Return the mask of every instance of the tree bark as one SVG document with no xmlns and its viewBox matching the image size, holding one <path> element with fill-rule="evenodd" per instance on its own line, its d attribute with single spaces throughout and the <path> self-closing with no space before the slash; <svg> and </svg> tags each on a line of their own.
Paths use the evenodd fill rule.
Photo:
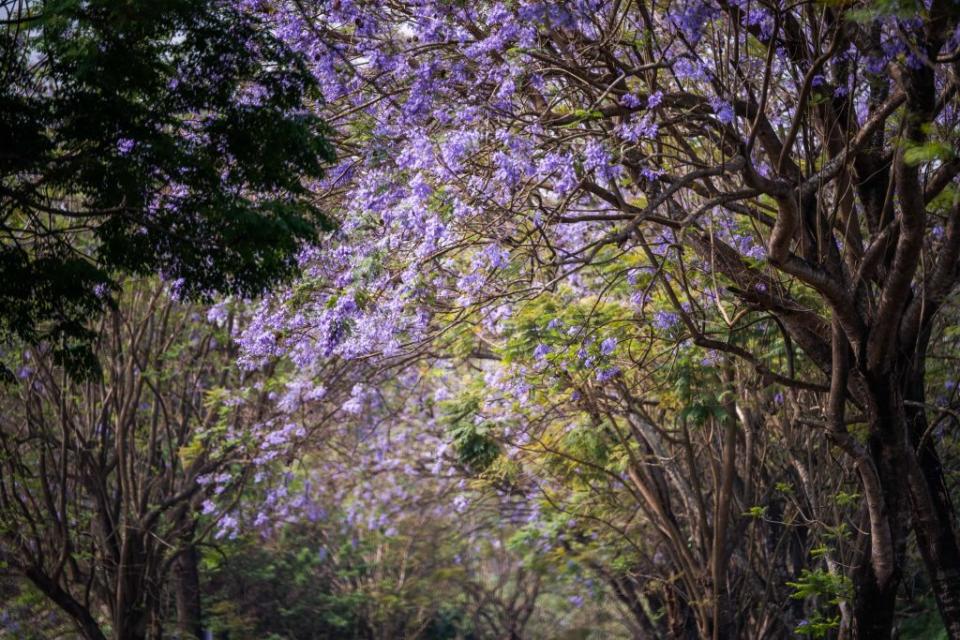
<svg viewBox="0 0 960 640">
<path fill-rule="evenodd" d="M 175 563 L 176 581 L 176 602 L 178 621 L 178 629 L 182 640 L 201 639 L 203 634 L 201 596 L 199 573 L 199 554 L 195 546 L 191 542 L 178 556 Z"/>
<path fill-rule="evenodd" d="M 869 380 L 870 396 L 868 409 L 870 432 L 866 454 L 868 459 L 858 463 L 864 489 L 870 526 L 869 533 L 861 542 L 860 560 L 852 575 L 854 589 L 851 637 L 858 640 L 885 640 L 891 637 L 896 606 L 896 597 L 902 576 L 910 511 L 909 493 L 904 482 L 910 470 L 905 454 L 907 438 L 903 413 L 903 397 L 895 376 L 888 373 Z M 871 485 L 870 475 L 863 467 L 869 464 L 875 475 L 876 488 Z M 877 539 L 882 534 L 887 540 Z"/>
<path fill-rule="evenodd" d="M 910 476 L 909 482 L 915 536 L 948 637 L 954 640 L 960 639 L 960 548 L 955 527 L 956 512 L 944 480 L 942 465 L 934 445 L 934 438 L 928 431 L 925 407 L 923 356 L 915 359 L 920 366 L 911 369 L 911 374 L 907 376 L 904 397 L 909 401 L 904 407 L 909 437 Z"/>
<path fill-rule="evenodd" d="M 887 640 L 891 637 L 894 617 L 896 594 L 900 580 L 899 574 L 881 582 L 873 572 L 869 562 L 859 565 L 853 576 L 855 588 L 850 634 L 851 640 Z"/>
<path fill-rule="evenodd" d="M 918 454 L 919 468 L 911 469 L 910 485 L 914 519 L 915 536 L 948 637 L 954 640 L 960 639 L 960 553 L 953 525 L 955 515 L 943 478 L 942 467 L 934 450 L 928 446 Z"/>
<path fill-rule="evenodd" d="M 148 614 L 145 604 L 144 584 L 146 579 L 147 558 L 138 532 L 129 527 L 125 531 L 126 535 L 121 546 L 121 562 L 116 571 L 115 581 L 116 587 L 113 610 L 113 630 L 112 637 L 116 640 L 142 640 L 147 638 Z"/>
</svg>

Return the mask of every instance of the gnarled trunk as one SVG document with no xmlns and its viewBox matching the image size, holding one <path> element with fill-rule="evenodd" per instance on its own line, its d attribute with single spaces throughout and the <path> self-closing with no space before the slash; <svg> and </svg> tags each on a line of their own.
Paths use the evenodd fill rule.
<svg viewBox="0 0 960 640">
<path fill-rule="evenodd" d="M 859 565 L 853 574 L 855 592 L 852 633 L 854 638 L 888 638 L 893 624 L 896 594 L 902 572 L 908 527 L 912 528 L 949 638 L 960 639 L 960 550 L 954 525 L 955 512 L 943 478 L 943 470 L 928 429 L 924 408 L 923 369 L 922 364 L 917 367 L 904 365 L 871 380 L 868 412 L 870 419 L 870 438 L 868 456 L 876 471 L 882 502 L 879 506 L 871 503 L 877 498 L 865 478 L 864 488 L 870 519 L 870 541 L 864 541 Z M 888 545 L 878 545 L 876 538 L 877 525 L 885 522 L 890 540 Z M 923 363 L 923 356 L 915 358 L 913 362 Z M 890 557 L 878 557 L 876 553 L 884 553 Z M 883 567 L 893 567 L 892 573 Z"/>
<path fill-rule="evenodd" d="M 923 357 L 918 357 L 906 380 L 904 412 L 909 436 L 909 447 L 907 451 L 910 467 L 909 486 L 916 540 L 948 635 L 952 640 L 960 639 L 960 547 L 955 526 L 956 513 L 944 480 L 942 465 L 934 445 L 935 439 L 926 420 L 925 406 Z M 925 351 L 925 339 L 920 348 Z"/>
<path fill-rule="evenodd" d="M 855 460 L 864 490 L 868 533 L 860 539 L 859 560 L 851 575 L 854 589 L 850 633 L 852 638 L 884 640 L 891 637 L 896 607 L 896 597 L 902 576 L 909 522 L 910 502 L 904 480 L 910 470 L 905 452 L 907 437 L 903 410 L 903 397 L 895 376 L 883 375 L 870 381 L 868 411 L 870 432 L 866 448 Z"/>
</svg>

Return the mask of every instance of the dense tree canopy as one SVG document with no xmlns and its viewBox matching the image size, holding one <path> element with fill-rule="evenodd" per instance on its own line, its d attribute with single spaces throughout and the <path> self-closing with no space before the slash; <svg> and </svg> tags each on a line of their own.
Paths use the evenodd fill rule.
<svg viewBox="0 0 960 640">
<path fill-rule="evenodd" d="M 273 14 L 289 41 L 313 53 L 345 155 L 329 189 L 344 215 L 344 233 L 317 254 L 301 293 L 246 338 L 251 354 L 288 353 L 301 363 L 373 355 L 390 358 L 424 345 L 447 344 L 462 327 L 475 327 L 462 354 L 482 358 L 491 351 L 507 368 L 487 373 L 486 391 L 500 392 L 497 420 L 530 424 L 527 406 L 542 388 L 551 411 L 559 411 L 557 393 L 568 388 L 597 428 L 617 418 L 612 401 L 648 456 L 666 453 L 643 432 L 645 396 L 656 389 L 649 376 L 678 356 L 738 364 L 718 377 L 717 400 L 691 409 L 699 388 L 690 388 L 678 421 L 694 417 L 721 430 L 720 474 L 705 525 L 712 561 L 686 557 L 689 540 L 663 494 L 649 515 L 687 570 L 700 575 L 687 587 L 714 601 L 714 610 L 695 621 L 701 635 L 735 636 L 742 619 L 725 599 L 743 577 L 727 545 L 739 538 L 736 499 L 753 502 L 750 478 L 735 483 L 737 441 L 767 401 L 738 388 L 779 386 L 807 410 L 800 418 L 846 456 L 864 506 L 852 519 L 858 537 L 844 563 L 826 553 L 826 568 L 851 567 L 843 630 L 863 638 L 889 635 L 912 529 L 949 634 L 959 635 L 960 556 L 951 504 L 930 422 L 924 380 L 938 365 L 927 357 L 939 316 L 957 282 L 960 244 L 956 174 L 958 9 L 953 3 L 898 5 L 793 5 L 696 2 L 643 5 L 612 2 L 472 6 L 344 3 L 332 5 L 297 3 Z M 643 495 L 667 478 L 629 478 Z M 675 351 L 664 355 L 656 345 L 665 338 Z M 485 424 L 488 399 L 474 412 Z M 748 458 L 746 476 L 763 471 Z"/>
<path fill-rule="evenodd" d="M 325 101 L 308 103 L 310 117 L 325 122 L 338 158 L 322 177 L 275 185 L 278 192 L 330 213 L 336 224 L 298 252 L 295 279 L 252 301 L 242 286 L 191 321 L 224 329 L 226 376 L 204 405 L 232 426 L 213 432 L 184 424 L 177 456 L 145 437 L 111 441 L 116 457 L 143 460 L 143 477 L 173 478 L 192 495 L 174 529 L 154 527 L 149 535 L 175 541 L 161 556 L 183 568 L 155 576 L 132 610 L 140 636 L 157 637 L 175 618 L 180 628 L 288 638 L 785 638 L 960 637 L 960 540 L 954 502 L 959 491 L 957 286 L 960 277 L 960 6 L 951 0 L 793 3 L 747 0 L 509 2 L 249 0 L 241 11 L 314 80 Z M 37 347 L 10 354 L 11 366 L 25 370 L 3 430 L 14 449 L 8 512 L 14 527 L 48 504 L 16 503 L 36 486 L 69 487 L 72 437 L 16 413 L 63 418 L 52 383 L 35 381 L 48 352 Z M 39 525 L 44 570 L 76 589 L 62 565 L 110 576 L 111 566 L 76 561 L 59 528 Z M 29 581 L 14 584 L 25 603 L 41 584 L 23 569 L 38 552 L 7 537 L 2 548 Z M 117 609 L 90 599 L 83 609 L 101 634 L 118 633 Z M 154 369 L 191 372 L 179 350 Z M 106 465 L 98 475 L 128 491 L 122 470 Z M 199 476 L 194 465 L 221 460 L 225 471 Z M 167 392 L 138 370 L 156 398 Z M 276 136 L 264 129 L 256 143 L 268 147 Z"/>
<path fill-rule="evenodd" d="M 84 365 L 89 316 L 103 308 L 116 290 L 117 274 L 161 272 L 188 294 L 209 294 L 216 291 L 255 294 L 291 272 L 299 241 L 313 239 L 317 223 L 323 221 L 309 188 L 332 155 L 317 116 L 308 108 L 320 98 L 313 81 L 296 54 L 270 34 L 253 14 L 229 2 L 185 0 L 154 1 L 6 0 L 0 4 L 0 228 L 0 331 L 30 341 L 53 340 L 60 356 Z"/>
</svg>

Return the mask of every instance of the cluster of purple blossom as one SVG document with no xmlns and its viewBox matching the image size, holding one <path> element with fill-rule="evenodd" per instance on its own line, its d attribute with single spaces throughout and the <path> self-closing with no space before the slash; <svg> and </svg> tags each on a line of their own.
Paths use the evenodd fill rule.
<svg viewBox="0 0 960 640">
<path fill-rule="evenodd" d="M 506 343 L 518 305 L 561 286 L 570 299 L 588 298 L 602 291 L 637 309 L 664 339 L 676 338 L 682 317 L 696 305 L 687 299 L 679 309 L 651 295 L 654 264 L 630 267 L 630 289 L 610 290 L 600 262 L 616 263 L 632 245 L 623 214 L 660 214 L 687 217 L 743 258 L 762 262 L 768 253 L 748 214 L 684 193 L 661 197 L 683 181 L 670 159 L 677 113 L 694 110 L 706 124 L 702 145 L 724 136 L 747 138 L 750 126 L 741 106 L 747 98 L 707 63 L 715 53 L 709 33 L 732 14 L 753 37 L 773 48 L 769 60 L 764 47 L 743 48 L 740 71 L 753 76 L 770 75 L 769 124 L 784 131 L 791 126 L 799 86 L 790 53 L 771 41 L 777 24 L 773 8 L 736 0 L 733 14 L 711 0 L 679 0 L 655 11 L 661 69 L 633 69 L 631 38 L 608 38 L 603 25 L 621 24 L 626 33 L 641 32 L 641 21 L 623 4 L 596 0 L 451 3 L 438 0 L 400 4 L 347 0 L 334 3 L 311 3 L 309 24 L 301 2 L 256 3 L 277 34 L 305 55 L 327 100 L 320 109 L 342 143 L 341 161 L 316 188 L 342 225 L 302 254 L 303 277 L 293 287 L 264 302 L 240 337 L 245 365 L 253 368 L 275 357 L 289 357 L 296 367 L 277 403 L 288 414 L 310 403 L 330 403 L 351 420 L 378 413 L 378 395 L 369 383 L 351 377 L 339 380 L 340 392 L 314 382 L 334 363 L 353 362 L 375 367 L 421 351 L 466 324 L 482 350 Z M 515 408 L 535 404 L 536 382 L 566 363 L 590 370 L 593 383 L 604 385 L 623 373 L 619 339 L 607 336 L 596 345 L 583 340 L 573 348 L 577 358 L 565 358 L 560 345 L 546 340 L 533 344 L 528 363 L 485 363 L 486 411 L 504 423 L 517 418 Z M 859 123 L 868 116 L 867 82 L 824 70 L 813 77 L 812 89 L 825 95 L 850 95 Z M 869 73 L 878 73 L 897 56 L 908 55 L 911 21 L 893 21 L 883 31 L 874 58 L 862 61 Z M 677 242 L 673 230 L 662 227 L 644 230 L 653 258 L 663 259 Z M 599 42 L 619 42 L 608 77 L 596 70 L 581 77 L 558 69 L 605 69 L 609 60 L 595 57 Z M 755 144 L 748 155 L 759 177 L 770 177 L 775 172 Z M 295 436 L 279 421 L 269 425 L 283 442 Z M 856 63 L 860 54 L 852 47 L 836 55 Z M 701 306 L 717 302 L 703 285 Z M 443 450 L 430 464 L 440 473 Z M 584 90 L 589 82 L 603 84 L 604 90 Z M 645 210 L 654 201 L 661 210 Z"/>
</svg>

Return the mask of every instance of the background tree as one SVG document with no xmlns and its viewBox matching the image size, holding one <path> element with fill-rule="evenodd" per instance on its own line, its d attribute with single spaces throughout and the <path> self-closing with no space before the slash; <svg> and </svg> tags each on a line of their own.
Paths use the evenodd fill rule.
<svg viewBox="0 0 960 640">
<path fill-rule="evenodd" d="M 109 304 L 121 273 L 161 273 L 185 295 L 208 295 L 215 291 L 253 295 L 292 272 L 299 244 L 314 237 L 317 225 L 326 221 L 309 198 L 310 186 L 332 155 L 320 121 L 307 107 L 321 98 L 303 61 L 240 4 L 215 0 L 122 0 L 4 0 L 0 5 L 0 290 L 0 331 L 4 340 L 50 341 L 59 360 L 76 367 L 94 364 L 84 346 L 92 337 L 86 320 Z"/>
<path fill-rule="evenodd" d="M 263 479 L 247 488 L 234 513 L 239 523 L 235 536 L 210 540 L 203 544 L 206 606 L 210 628 L 234 638 L 351 638 L 368 640 L 461 638 L 488 639 L 539 637 L 624 637 L 624 623 L 600 582 L 589 588 L 574 564 L 541 557 L 540 539 L 518 534 L 527 516 L 527 502 L 514 496 L 474 490 L 472 479 L 456 472 L 457 459 L 446 450 L 446 427 L 431 396 L 441 372 L 423 365 L 395 373 L 373 371 L 353 362 L 343 376 L 358 375 L 368 392 L 352 390 L 350 383 L 328 387 L 323 399 L 299 402 L 300 394 L 278 400 L 292 419 L 315 425 L 294 463 L 262 466 Z"/>
<path fill-rule="evenodd" d="M 240 382 L 249 382 L 235 365 L 236 353 L 228 322 L 222 328 L 199 317 L 195 309 L 172 300 L 166 287 L 149 280 L 126 287 L 116 308 L 98 323 L 93 351 L 103 369 L 102 380 L 76 382 L 42 347 L 24 351 L 16 394 L 5 393 L 0 421 L 0 545 L 6 565 L 28 581 L 76 624 L 85 638 L 159 638 L 168 619 L 176 619 L 182 637 L 200 637 L 201 622 L 197 542 L 230 522 L 212 499 L 231 501 L 253 472 L 252 460 L 285 444 L 276 440 L 264 441 L 273 431 L 256 429 L 268 410 L 266 391 L 245 393 Z"/>
</svg>

